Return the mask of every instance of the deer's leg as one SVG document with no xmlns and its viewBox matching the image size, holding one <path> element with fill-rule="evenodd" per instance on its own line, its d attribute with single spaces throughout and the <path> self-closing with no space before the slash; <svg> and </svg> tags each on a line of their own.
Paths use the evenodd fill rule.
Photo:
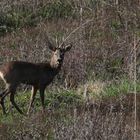
<svg viewBox="0 0 140 140">
<path fill-rule="evenodd" d="M 14 98 L 15 92 L 11 92 L 10 96 L 10 100 L 12 104 L 17 110 L 20 114 L 24 114 L 15 102 Z"/>
<path fill-rule="evenodd" d="M 29 114 L 32 106 L 33 106 L 33 101 L 34 103 L 35 96 L 37 92 L 38 88 L 37 86 L 32 86 L 32 91 L 31 95 L 30 102 L 28 109 L 27 114 Z"/>
<path fill-rule="evenodd" d="M 2 97 L 0 103 L 2 107 L 3 113 L 3 114 L 7 114 L 6 113 L 4 102 L 5 97 L 11 92 L 8 91 L 6 92 L 5 93 Z"/>
<path fill-rule="evenodd" d="M 8 90 L 5 90 L 5 92 L 3 92 L 3 96 L 1 98 L 0 103 L 2 107 L 3 114 L 6 114 L 6 108 L 5 110 L 4 100 L 6 96 L 10 93 Z"/>
<path fill-rule="evenodd" d="M 7 91 L 7 89 L 6 89 L 1 93 L 0 94 L 1 99 L 2 97 Z"/>
<path fill-rule="evenodd" d="M 5 97 L 10 93 L 9 86 L 7 83 L 6 88 L 0 95 L 0 103 L 2 107 L 3 114 L 7 114 L 6 113 L 4 102 Z"/>
<path fill-rule="evenodd" d="M 24 114 L 15 102 L 15 101 L 14 97 L 16 92 L 16 87 L 18 86 L 14 86 L 10 88 L 10 100 L 12 104 L 17 110 L 20 114 Z"/>
<path fill-rule="evenodd" d="M 44 96 L 45 86 L 41 86 L 40 89 L 40 95 L 42 107 L 43 112 L 45 112 L 45 106 L 44 101 L 45 97 Z"/>
<path fill-rule="evenodd" d="M 9 84 L 6 84 L 6 86 L 5 90 L 1 93 L 0 94 L 0 98 L 2 98 L 6 96 L 7 96 L 7 92 L 9 92 L 10 86 Z"/>
</svg>

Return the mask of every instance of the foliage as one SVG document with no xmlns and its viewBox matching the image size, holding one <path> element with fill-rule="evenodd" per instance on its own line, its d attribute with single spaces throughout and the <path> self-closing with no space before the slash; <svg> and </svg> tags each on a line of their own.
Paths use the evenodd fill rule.
<svg viewBox="0 0 140 140">
<path fill-rule="evenodd" d="M 112 83 L 108 83 L 101 94 L 101 96 L 106 97 L 108 97 L 111 96 L 109 97 L 121 95 L 125 94 L 124 95 L 129 93 L 133 93 L 134 89 L 134 81 L 130 81 L 129 79 L 124 79 L 120 80 L 114 81 Z M 140 90 L 140 84 L 138 81 L 136 84 L 136 91 L 139 92 Z"/>
<path fill-rule="evenodd" d="M 7 122 L 1 122 L 0 130 L 4 130 L 6 132 L 0 131 L 0 135 L 4 138 L 13 140 L 16 139 L 61 139 L 68 138 L 66 139 L 73 138 L 71 139 L 77 138 L 75 139 L 93 138 L 97 139 L 99 136 L 103 138 L 108 138 L 112 137 L 112 138 L 117 140 L 118 136 L 121 138 L 123 137 L 129 139 L 133 138 L 133 133 L 130 128 L 128 131 L 127 127 L 132 125 L 130 121 L 132 110 L 131 111 L 132 106 L 128 103 L 133 101 L 126 96 L 124 100 L 125 104 L 122 104 L 122 99 L 116 98 L 110 102 L 108 102 L 101 100 L 93 103 L 89 101 L 78 106 L 72 103 L 71 102 L 71 97 L 75 99 L 75 95 L 71 93 L 67 93 L 72 95 L 66 95 L 66 99 L 63 93 L 63 102 L 70 100 L 71 104 L 64 109 L 61 105 L 61 108 L 57 108 L 52 110 L 46 110 L 46 114 L 42 114 L 40 111 L 33 113 L 30 117 L 26 117 L 15 115 L 11 115 L 4 119 L 9 119 L 10 122 L 10 116 L 13 120 L 11 123 Z M 60 104 L 61 104 L 62 100 L 60 101 L 57 94 L 55 93 L 52 98 L 53 99 L 59 100 Z M 126 106 L 130 110 L 123 111 L 117 107 L 122 107 L 123 110 Z M 73 104 L 73 108 L 69 107 Z M 112 110 L 112 107 L 115 107 L 114 110 Z M 107 131 L 106 128 L 110 128 Z"/>
<path fill-rule="evenodd" d="M 71 4 L 66 1 L 62 1 L 62 0 L 60 1 L 55 1 L 52 3 L 50 3 L 42 8 L 41 8 L 39 13 L 43 18 L 48 19 L 53 19 L 66 18 L 66 19 L 75 15 L 73 13 L 73 8 Z"/>
<path fill-rule="evenodd" d="M 49 20 L 62 18 L 66 19 L 73 16 L 74 18 L 74 10 L 71 4 L 66 1 L 54 1 L 56 2 L 46 4 L 45 6 L 41 7 L 37 7 L 37 10 L 33 11 L 32 11 L 30 7 L 26 8 L 22 7 L 20 7 L 21 9 L 20 11 L 18 7 L 16 8 L 14 8 L 9 11 L 5 13 L 1 13 L 0 18 L 0 35 L 3 35 L 8 32 L 14 31 L 17 29 L 25 27 L 32 27 L 37 25 L 41 20 L 42 19 L 47 19 Z"/>
<path fill-rule="evenodd" d="M 72 107 L 82 104 L 83 100 L 82 101 L 82 96 L 79 95 L 74 92 L 75 91 L 69 90 L 61 90 L 59 91 L 48 91 L 46 95 L 46 99 L 45 102 L 46 108 L 57 110 L 57 109 L 61 109 L 69 107 Z M 27 92 L 23 94 L 22 92 L 20 93 L 16 96 L 16 101 L 24 111 L 25 113 L 27 110 L 30 97 L 30 93 L 28 92 Z M 6 108 L 11 108 L 10 109 L 10 110 L 8 109 L 9 113 L 14 114 L 15 114 L 16 117 L 18 114 L 18 112 L 12 107 L 11 106 L 9 101 L 9 97 L 6 101 Z M 38 94 L 35 100 L 35 105 L 34 105 L 37 110 L 40 110 L 41 105 L 40 101 L 40 97 L 39 94 Z M 4 118 L 1 111 L 1 115 L 2 119 L 1 122 L 4 119 L 5 122 L 5 115 Z M 12 120 L 11 117 L 12 116 L 7 116 L 8 121 Z"/>
<path fill-rule="evenodd" d="M 69 91 L 60 91 L 57 93 L 49 93 L 47 96 L 46 105 L 50 107 L 57 108 L 55 109 L 62 107 L 60 108 L 65 107 L 69 106 L 69 107 L 74 105 L 75 106 L 81 103 L 79 102 L 82 102 L 82 97 L 81 97 L 74 92 L 75 91 L 71 91 L 67 90 Z"/>
</svg>

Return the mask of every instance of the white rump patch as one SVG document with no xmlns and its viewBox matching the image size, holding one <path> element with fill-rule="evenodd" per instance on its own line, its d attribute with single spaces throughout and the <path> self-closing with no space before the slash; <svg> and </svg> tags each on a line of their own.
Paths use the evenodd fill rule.
<svg viewBox="0 0 140 140">
<path fill-rule="evenodd" d="M 3 74 L 0 70 L 0 77 L 3 78 Z"/>
<path fill-rule="evenodd" d="M 5 81 L 3 73 L 0 71 L 0 77 Z"/>
</svg>

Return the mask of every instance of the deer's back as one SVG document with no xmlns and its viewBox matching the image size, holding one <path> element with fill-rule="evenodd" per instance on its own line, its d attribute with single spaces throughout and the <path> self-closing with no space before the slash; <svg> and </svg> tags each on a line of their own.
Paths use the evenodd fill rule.
<svg viewBox="0 0 140 140">
<path fill-rule="evenodd" d="M 6 81 L 8 83 L 19 83 L 32 84 L 30 85 L 34 84 L 38 84 L 42 80 L 47 80 L 43 78 L 48 77 L 48 75 L 50 75 L 51 70 L 49 66 L 49 64 L 39 63 L 41 64 L 36 64 L 27 62 L 17 61 L 11 61 L 13 62 L 9 62 L 2 65 L 0 69 L 0 75 L 4 81 Z"/>
</svg>

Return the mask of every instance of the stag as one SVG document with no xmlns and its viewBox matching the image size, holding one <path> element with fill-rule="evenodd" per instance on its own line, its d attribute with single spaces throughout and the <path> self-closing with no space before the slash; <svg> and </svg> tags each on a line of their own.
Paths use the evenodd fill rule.
<svg viewBox="0 0 140 140">
<path fill-rule="evenodd" d="M 64 58 L 65 52 L 69 51 L 70 50 L 72 46 L 71 44 L 67 45 L 61 44 L 61 46 L 59 47 L 54 47 L 49 41 L 48 46 L 52 52 L 52 56 L 50 62 L 42 63 L 34 63 L 19 61 L 13 61 L 2 64 L 0 68 L 0 76 L 5 83 L 6 87 L 5 90 L 1 93 L 0 94 L 0 103 L 2 108 L 3 114 L 7 114 L 6 113 L 4 102 L 5 97 L 10 94 L 10 101 L 11 103 L 16 109 L 20 114 L 24 114 L 20 108 L 18 106 L 15 101 L 15 95 L 17 87 L 22 83 L 27 85 L 31 85 L 32 86 L 32 90 L 31 94 L 30 103 L 28 109 L 27 114 L 29 114 L 35 98 L 35 96 L 38 90 L 39 90 L 42 107 L 43 112 L 45 108 L 44 101 L 44 93 L 46 86 L 47 86 L 52 82 L 54 78 L 59 72 L 61 68 Z"/>
</svg>

